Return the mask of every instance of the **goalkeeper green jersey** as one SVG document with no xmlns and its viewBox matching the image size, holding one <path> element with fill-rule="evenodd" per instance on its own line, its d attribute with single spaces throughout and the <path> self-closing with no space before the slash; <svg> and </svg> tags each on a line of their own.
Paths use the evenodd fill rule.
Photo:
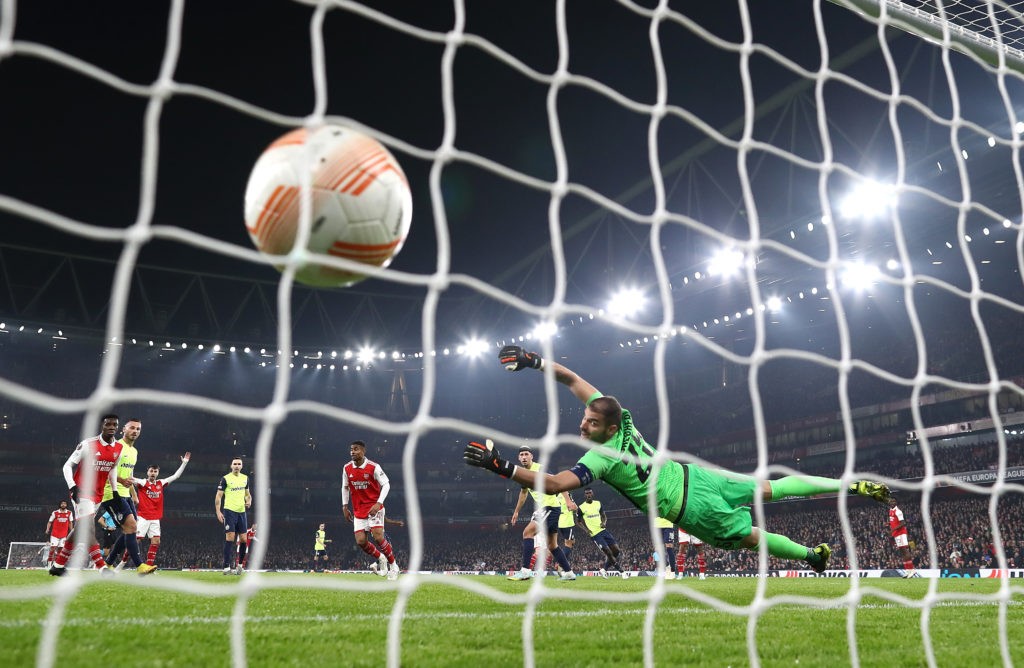
<svg viewBox="0 0 1024 668">
<path fill-rule="evenodd" d="M 653 472 L 652 458 L 655 452 L 634 426 L 630 412 L 623 408 L 621 426 L 609 441 L 587 452 L 577 463 L 588 469 L 593 477 L 604 481 L 646 514 L 648 510 L 648 482 Z M 669 461 L 660 467 L 655 493 L 658 516 L 666 518 L 677 526 L 682 519 L 684 492 L 684 473 L 682 465 L 674 461 Z M 603 395 L 598 391 L 587 400 L 587 405 Z"/>
</svg>

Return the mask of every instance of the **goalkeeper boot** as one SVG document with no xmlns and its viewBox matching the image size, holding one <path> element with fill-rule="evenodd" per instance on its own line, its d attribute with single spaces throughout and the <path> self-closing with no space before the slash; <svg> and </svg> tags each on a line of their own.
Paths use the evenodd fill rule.
<svg viewBox="0 0 1024 668">
<path fill-rule="evenodd" d="M 881 503 L 886 503 L 890 497 L 890 491 L 886 484 L 866 480 L 862 480 L 851 484 L 849 488 L 850 494 L 868 497 Z"/>
<path fill-rule="evenodd" d="M 826 570 L 831 554 L 831 549 L 827 543 L 823 543 L 812 549 L 813 558 L 807 560 L 812 569 L 816 572 L 820 573 Z"/>
<path fill-rule="evenodd" d="M 523 580 L 528 580 L 532 578 L 534 574 L 532 570 L 524 567 L 512 575 L 508 576 L 507 579 L 520 581 Z"/>
</svg>

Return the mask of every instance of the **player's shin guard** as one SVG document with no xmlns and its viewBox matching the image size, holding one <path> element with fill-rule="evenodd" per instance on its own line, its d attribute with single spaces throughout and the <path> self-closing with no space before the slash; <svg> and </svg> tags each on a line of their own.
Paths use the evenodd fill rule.
<svg viewBox="0 0 1024 668">
<path fill-rule="evenodd" d="M 227 569 L 232 567 L 235 553 L 235 546 L 234 541 L 225 541 L 223 551 L 223 567 Z"/>
<path fill-rule="evenodd" d="M 159 543 L 151 543 L 148 550 L 146 560 L 146 564 L 151 565 L 155 565 L 155 560 L 159 547 Z"/>
<path fill-rule="evenodd" d="M 381 553 L 373 542 L 367 540 L 364 544 L 360 546 L 362 550 L 376 560 L 381 554 Z"/>
<path fill-rule="evenodd" d="M 380 552 L 385 555 L 389 563 L 394 563 L 395 559 L 392 546 L 386 538 L 382 538 L 377 544 Z"/>
</svg>

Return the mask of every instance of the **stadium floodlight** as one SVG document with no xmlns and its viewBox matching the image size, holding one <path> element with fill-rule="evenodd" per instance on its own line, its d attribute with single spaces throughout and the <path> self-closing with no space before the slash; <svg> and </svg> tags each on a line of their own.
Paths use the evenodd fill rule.
<svg viewBox="0 0 1024 668">
<path fill-rule="evenodd" d="M 229 350 L 230 350 L 231 354 L 232 353 L 236 352 L 236 348 L 235 346 L 231 346 Z"/>
<path fill-rule="evenodd" d="M 883 216 L 889 209 L 897 204 L 896 192 L 893 187 L 873 181 L 863 181 L 856 185 L 846 197 L 839 203 L 840 216 L 849 219 L 871 220 Z"/>
<path fill-rule="evenodd" d="M 782 299 L 777 296 L 772 296 L 767 300 L 765 304 L 767 308 L 770 312 L 777 312 L 781 311 L 783 304 Z"/>
<path fill-rule="evenodd" d="M 360 349 L 356 357 L 357 361 L 363 363 L 368 363 L 372 361 L 376 355 L 376 351 L 369 347 L 365 347 Z M 346 352 L 346 358 L 348 356 Z"/>
<path fill-rule="evenodd" d="M 201 351 L 202 350 L 204 350 L 204 345 L 202 344 L 198 344 L 197 349 Z"/>
<path fill-rule="evenodd" d="M 714 254 L 709 262 L 706 273 L 710 276 L 720 276 L 724 278 L 730 277 L 738 273 L 742 266 L 744 261 L 744 255 L 741 251 L 731 248 L 719 250 Z"/>
<path fill-rule="evenodd" d="M 531 332 L 530 334 L 534 339 L 541 340 L 549 339 L 556 335 L 558 331 L 558 327 L 554 322 L 548 321 L 544 321 L 537 324 Z"/>
<path fill-rule="evenodd" d="M 220 352 L 221 348 L 219 344 L 215 344 L 213 347 L 213 351 L 216 352 Z"/>
<path fill-rule="evenodd" d="M 250 347 L 246 346 L 245 348 L 244 346 L 243 352 L 247 354 L 250 353 Z"/>
<path fill-rule="evenodd" d="M 874 265 L 866 264 L 862 262 L 855 262 L 847 265 L 842 273 L 841 278 L 843 286 L 854 291 L 859 292 L 866 290 L 876 282 L 881 273 L 878 267 Z"/>
<path fill-rule="evenodd" d="M 472 338 L 464 344 L 464 354 L 472 358 L 476 358 L 486 353 L 490 348 L 487 342 L 478 338 Z"/>
<path fill-rule="evenodd" d="M 607 311 L 614 316 L 619 316 L 627 319 L 642 311 L 645 302 L 645 298 L 642 291 L 637 288 L 622 288 L 612 296 L 607 305 Z"/>
</svg>

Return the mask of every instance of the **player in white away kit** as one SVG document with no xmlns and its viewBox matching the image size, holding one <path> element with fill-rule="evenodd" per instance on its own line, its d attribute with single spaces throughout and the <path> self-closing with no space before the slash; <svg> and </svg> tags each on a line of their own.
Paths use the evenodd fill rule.
<svg viewBox="0 0 1024 668">
<path fill-rule="evenodd" d="M 914 566 L 909 546 L 908 534 L 904 517 L 903 512 L 899 509 L 895 498 L 891 497 L 888 500 L 889 509 L 888 518 L 891 534 L 895 545 L 903 561 L 904 571 L 903 578 L 911 578 L 917 576 Z"/>
<path fill-rule="evenodd" d="M 47 562 L 47 568 L 51 566 L 56 554 L 64 545 L 74 526 L 74 514 L 68 506 L 68 501 L 61 500 L 58 509 L 54 510 L 49 517 L 45 531 L 49 539 L 49 552 Z"/>
<path fill-rule="evenodd" d="M 342 484 L 342 500 L 344 517 L 350 522 L 354 521 L 355 542 L 365 552 L 377 561 L 377 574 L 392 580 L 397 579 L 399 571 L 390 542 L 386 538 L 384 532 L 385 511 L 384 502 L 390 490 L 389 479 L 378 464 L 365 458 L 366 444 L 357 440 L 350 445 L 351 462 L 344 466 Z M 373 541 L 367 540 L 367 529 L 373 537 Z M 352 509 L 348 508 L 351 498 Z"/>
<path fill-rule="evenodd" d="M 178 479 L 185 469 L 190 459 L 190 452 L 186 452 L 181 458 L 181 464 L 174 474 L 163 479 L 158 479 L 160 467 L 156 465 L 148 466 L 146 479 L 130 478 L 131 484 L 137 487 L 138 493 L 137 511 L 139 519 L 137 526 L 137 537 L 139 541 L 146 538 L 150 538 L 150 544 L 145 561 L 146 565 L 155 566 L 155 559 L 161 543 L 161 521 L 163 514 L 164 506 L 163 488 Z M 126 553 L 123 559 L 117 566 L 117 570 L 121 569 L 130 556 Z"/>
</svg>

